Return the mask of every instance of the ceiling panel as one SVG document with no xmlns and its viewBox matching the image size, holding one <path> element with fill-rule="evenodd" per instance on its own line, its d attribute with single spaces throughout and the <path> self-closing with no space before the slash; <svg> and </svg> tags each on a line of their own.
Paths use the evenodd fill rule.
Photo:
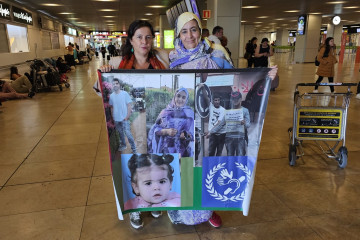
<svg viewBox="0 0 360 240">
<path fill-rule="evenodd" d="M 110 31 L 115 30 L 122 31 L 126 31 L 129 24 L 136 19 L 147 19 L 153 24 L 155 29 L 159 28 L 156 25 L 160 14 L 164 15 L 167 9 L 181 1 L 179 0 L 116 0 L 113 2 L 102 2 L 91 0 L 61 0 L 57 1 L 49 0 L 16 0 L 28 8 L 30 8 L 44 11 L 50 15 L 72 24 L 84 30 L 99 30 Z M 277 28 L 296 29 L 298 15 L 318 12 L 323 15 L 323 24 L 329 23 L 333 15 L 339 15 L 343 20 L 343 24 L 356 24 L 360 23 L 360 0 L 349 0 L 344 3 L 338 4 L 326 4 L 327 1 L 317 0 L 243 0 L 243 6 L 255 5 L 261 7 L 254 9 L 242 9 L 242 16 L 243 24 L 255 24 L 258 31 L 276 31 Z M 206 9 L 206 0 L 198 0 L 199 9 Z M 146 7 L 150 5 L 162 5 L 166 7 L 158 9 Z M 44 6 L 43 3 L 57 3 L 63 6 Z M 98 11 L 101 9 L 113 9 L 113 12 L 108 12 Z M 299 10 L 299 12 L 293 13 L 287 13 L 286 10 Z M 73 13 L 68 15 L 62 15 L 63 12 Z M 357 6 L 359 8 L 345 8 L 345 7 Z M 152 13 L 152 16 L 146 16 L 145 13 Z M 110 19 L 104 16 L 115 16 Z M 258 18 L 264 16 L 268 18 Z"/>
</svg>

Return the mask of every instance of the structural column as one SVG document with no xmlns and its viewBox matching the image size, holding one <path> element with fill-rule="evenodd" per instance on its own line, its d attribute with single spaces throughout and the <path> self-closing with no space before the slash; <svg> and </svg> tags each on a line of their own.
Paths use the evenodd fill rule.
<svg viewBox="0 0 360 240">
<path fill-rule="evenodd" d="M 254 36 L 255 38 L 255 30 L 254 25 L 241 25 L 240 36 L 240 43 L 239 56 L 240 58 L 244 56 L 246 44 L 247 44 L 249 40 L 251 40 Z"/>
<path fill-rule="evenodd" d="M 208 20 L 207 26 L 210 32 L 212 31 L 213 27 L 217 26 L 221 26 L 224 30 L 224 34 L 228 39 L 228 44 L 227 46 L 230 50 L 232 54 L 231 57 L 234 63 L 235 67 L 238 67 L 238 63 L 243 53 L 243 49 L 240 49 L 240 44 L 241 14 L 242 0 L 207 0 L 207 8 L 212 11 L 212 16 Z"/>
<path fill-rule="evenodd" d="M 278 29 L 276 33 L 276 46 L 287 46 L 288 44 L 289 35 L 289 31 L 286 29 Z M 288 50 L 282 49 L 278 49 L 277 52 L 285 52 Z"/>
<path fill-rule="evenodd" d="M 322 17 L 318 15 L 308 15 L 306 24 L 305 33 L 304 35 L 297 35 L 296 41 L 295 54 L 294 59 L 296 63 L 313 62 L 315 61 L 315 57 L 318 51 L 321 25 Z"/>
<path fill-rule="evenodd" d="M 341 40 L 343 28 L 343 24 L 338 24 L 340 25 L 336 25 L 334 29 L 334 33 L 333 38 L 334 36 L 334 42 L 336 46 L 341 46 Z"/>
</svg>

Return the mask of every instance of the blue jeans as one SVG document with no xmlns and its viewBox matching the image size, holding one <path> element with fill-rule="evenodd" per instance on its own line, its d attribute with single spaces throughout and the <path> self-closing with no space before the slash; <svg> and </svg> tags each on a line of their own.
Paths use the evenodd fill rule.
<svg viewBox="0 0 360 240">
<path fill-rule="evenodd" d="M 234 138 L 226 137 L 225 139 L 225 143 L 227 152 L 227 156 L 245 156 L 246 152 L 245 145 L 245 138 Z"/>
<path fill-rule="evenodd" d="M 125 148 L 126 147 L 125 136 L 127 137 L 133 153 L 137 153 L 134 139 L 131 132 L 130 126 L 130 122 L 128 121 L 121 121 L 119 122 L 115 122 L 115 126 L 117 131 L 118 131 L 120 138 L 120 144 L 119 149 Z"/>
</svg>

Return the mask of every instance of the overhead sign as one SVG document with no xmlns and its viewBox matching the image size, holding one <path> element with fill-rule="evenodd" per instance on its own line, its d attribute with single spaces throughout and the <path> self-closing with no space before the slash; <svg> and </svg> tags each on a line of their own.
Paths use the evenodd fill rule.
<svg viewBox="0 0 360 240">
<path fill-rule="evenodd" d="M 0 2 L 0 18 L 9 19 L 10 19 L 10 5 L 9 5 L 5 3 Z"/>
<path fill-rule="evenodd" d="M 203 19 L 206 19 L 211 18 L 211 10 L 203 10 Z"/>
<path fill-rule="evenodd" d="M 19 8 L 13 6 L 12 8 L 13 12 L 12 10 L 13 19 L 15 22 L 24 23 L 29 25 L 33 25 L 33 20 L 32 15 L 31 13 Z"/>
</svg>

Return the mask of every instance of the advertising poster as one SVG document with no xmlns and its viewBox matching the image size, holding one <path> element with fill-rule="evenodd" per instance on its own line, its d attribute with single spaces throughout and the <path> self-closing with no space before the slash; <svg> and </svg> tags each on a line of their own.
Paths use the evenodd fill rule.
<svg viewBox="0 0 360 240">
<path fill-rule="evenodd" d="M 135 211 L 184 210 L 201 209 L 243 211 L 244 216 L 248 214 L 255 175 L 256 164 L 269 93 L 271 80 L 266 77 L 269 69 L 198 70 L 114 70 L 109 73 L 99 73 L 98 92 L 102 94 L 109 141 L 109 150 L 114 187 L 120 220 L 123 214 Z"/>
</svg>

